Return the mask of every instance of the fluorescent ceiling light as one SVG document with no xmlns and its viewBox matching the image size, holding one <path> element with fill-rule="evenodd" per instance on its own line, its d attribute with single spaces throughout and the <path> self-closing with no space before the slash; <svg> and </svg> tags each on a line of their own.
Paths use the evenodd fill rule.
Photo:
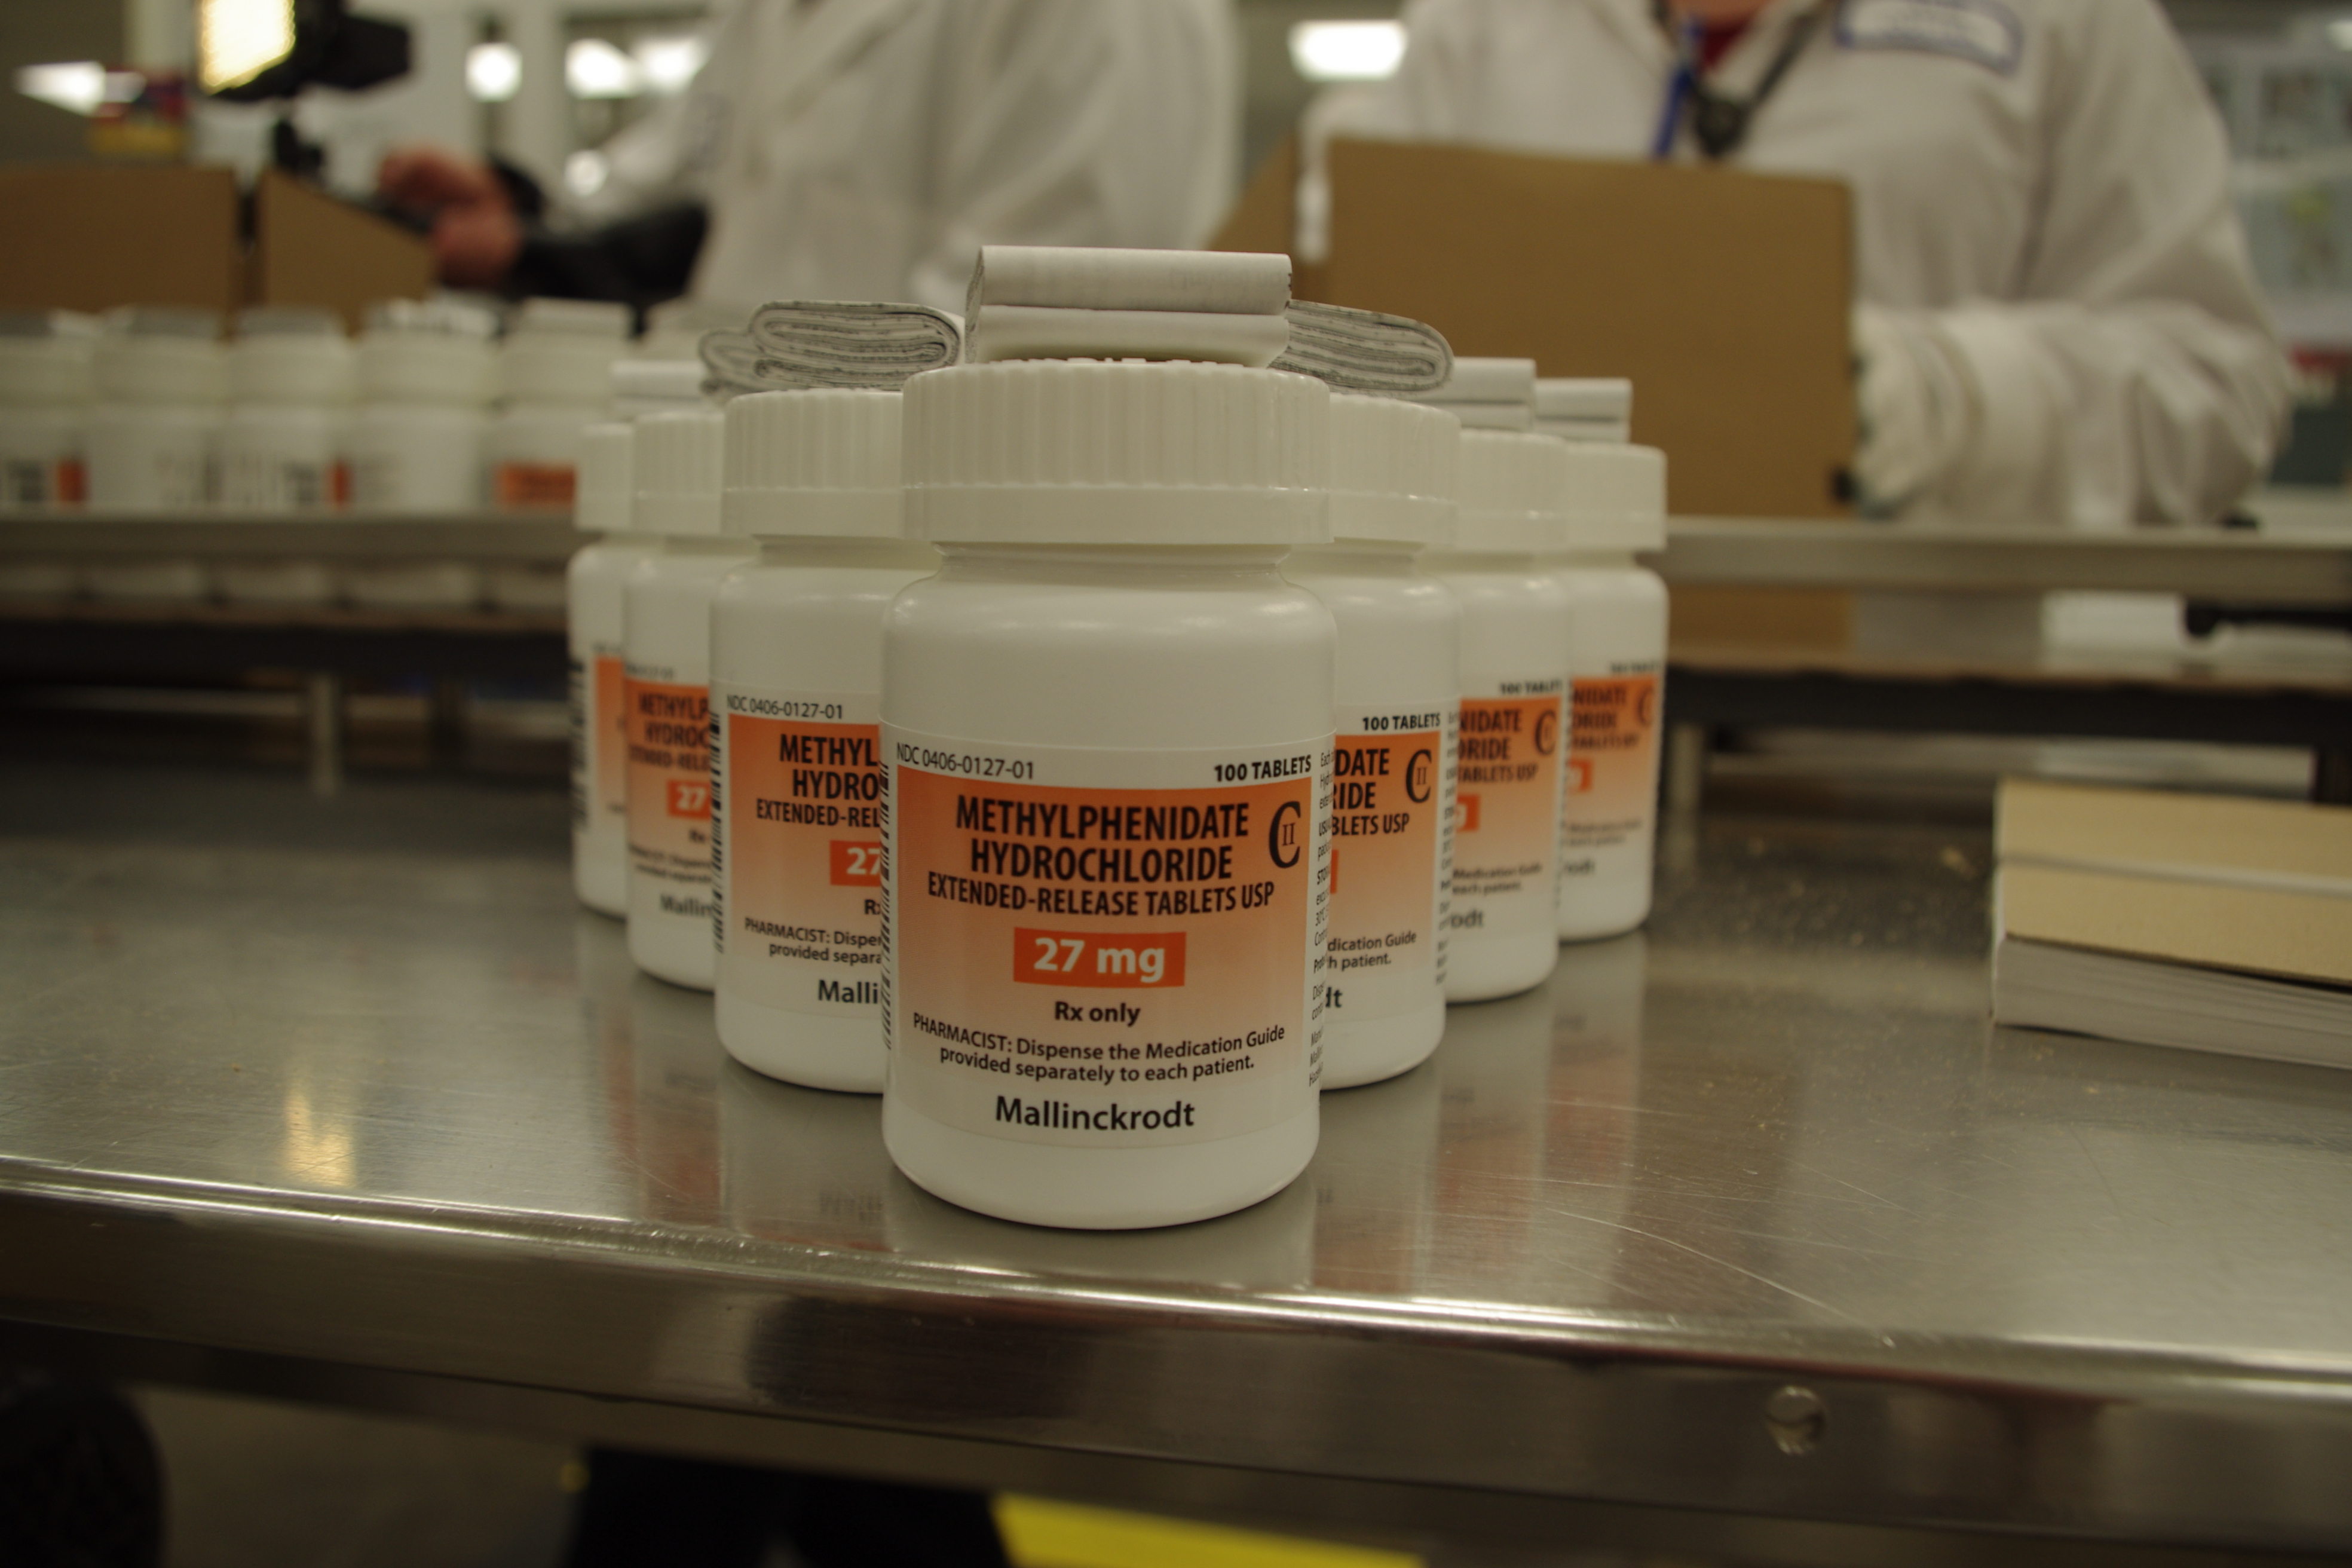
<svg viewBox="0 0 2352 1568">
<path fill-rule="evenodd" d="M 250 82 L 264 71 L 288 58 L 296 46 L 296 20 L 293 0 L 199 0 L 196 16 L 196 37 L 199 81 L 207 92 L 217 92 Z"/>
<path fill-rule="evenodd" d="M 2338 17 L 2326 23 L 2325 33 L 2328 42 L 2339 50 L 2352 51 L 2352 17 Z"/>
<path fill-rule="evenodd" d="M 695 34 L 643 38 L 632 50 L 646 88 L 656 94 L 674 94 L 685 89 L 706 61 L 707 48 L 703 39 Z"/>
<path fill-rule="evenodd" d="M 108 71 L 98 61 L 74 61 L 19 67 L 15 77 L 17 91 L 26 96 L 81 115 L 92 114 L 106 99 Z"/>
<path fill-rule="evenodd" d="M 602 190 L 609 178 L 610 167 L 605 155 L 594 150 L 583 150 L 571 153 L 563 165 L 563 177 L 566 187 L 574 196 L 583 198 L 593 196 Z"/>
<path fill-rule="evenodd" d="M 521 74 L 520 54 L 514 45 L 499 41 L 476 45 L 468 50 L 466 66 L 467 87 L 471 97 L 481 102 L 504 102 L 513 98 L 518 89 Z"/>
<path fill-rule="evenodd" d="M 1294 68 L 1309 81 L 1366 81 L 1384 79 L 1393 75 L 1405 51 L 1406 37 L 1402 24 L 1391 21 L 1318 21 L 1295 24 L 1289 31 L 1289 47 Z"/>
<path fill-rule="evenodd" d="M 643 72 L 637 63 L 607 40 L 591 38 L 573 41 L 566 50 L 566 83 L 572 96 L 583 99 L 612 99 L 635 96 L 644 90 Z"/>
</svg>

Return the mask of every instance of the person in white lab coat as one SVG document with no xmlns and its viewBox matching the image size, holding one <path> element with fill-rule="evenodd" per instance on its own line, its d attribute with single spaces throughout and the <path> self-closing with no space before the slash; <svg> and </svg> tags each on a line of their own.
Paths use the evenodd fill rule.
<svg viewBox="0 0 2352 1568">
<path fill-rule="evenodd" d="M 1237 45 L 1228 0 L 724 0 L 709 32 L 709 58 L 685 98 L 608 147 L 609 180 L 592 215 L 634 220 L 641 208 L 683 197 L 707 204 L 709 228 L 692 264 L 690 293 L 715 300 L 900 299 L 959 310 L 982 242 L 1180 248 L 1203 242 L 1230 198 L 1238 127 Z M 387 198 L 434 210 L 445 280 L 479 287 L 551 268 L 593 291 L 615 275 L 625 286 L 629 258 L 593 251 L 601 239 L 643 234 L 627 221 L 583 237 L 531 233 L 508 182 L 441 155 L 406 149 L 389 157 L 380 181 Z"/>
<path fill-rule="evenodd" d="M 2215 519 L 2266 470 L 2289 404 L 2291 375 L 2261 302 L 2228 185 L 2229 152 L 2220 119 L 2155 0 L 1412 0 L 1407 56 L 1391 81 L 1321 104 L 1309 119 L 1310 172 L 1301 194 L 1302 250 L 1320 247 L 1319 146 L 1330 134 L 1404 138 L 1586 157 L 1708 157 L 1753 170 L 1842 177 L 1855 194 L 1863 498 L 1874 511 L 1986 521 L 2055 521 L 2090 530 Z"/>
</svg>

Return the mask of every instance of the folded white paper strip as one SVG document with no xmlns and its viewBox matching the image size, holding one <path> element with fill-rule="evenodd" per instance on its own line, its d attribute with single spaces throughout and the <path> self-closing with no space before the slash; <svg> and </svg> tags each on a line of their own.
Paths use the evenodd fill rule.
<svg viewBox="0 0 2352 1568">
<path fill-rule="evenodd" d="M 1290 343 L 1291 325 L 1284 315 L 1012 306 L 989 303 L 975 316 L 965 355 L 971 363 L 1012 359 L 1063 358 L 1184 360 L 1263 367 L 1274 363 Z"/>
<path fill-rule="evenodd" d="M 1538 420 L 1563 419 L 1621 421 L 1629 420 L 1633 397 L 1633 382 L 1623 378 L 1543 378 L 1534 382 L 1532 405 Z"/>
<path fill-rule="evenodd" d="M 1537 363 L 1531 359 L 1472 357 L 1454 359 L 1450 376 L 1444 384 L 1420 400 L 1445 405 L 1513 403 L 1532 408 L 1535 394 Z"/>
<path fill-rule="evenodd" d="M 975 323 L 985 307 L 1027 306 L 1077 310 L 1278 316 L 1290 300 L 1290 260 L 1286 255 L 1105 248 L 982 246 L 968 291 L 966 319 Z"/>
<path fill-rule="evenodd" d="M 1315 376 L 1343 391 L 1416 397 L 1445 384 L 1456 363 L 1444 336 L 1427 324 L 1403 317 L 1313 302 L 1295 301 L 1288 307 L 1289 347 L 1272 365 L 1276 368 Z"/>
<path fill-rule="evenodd" d="M 896 390 L 912 374 L 959 362 L 962 350 L 962 324 L 953 314 L 921 305 L 832 301 L 777 301 L 759 307 L 743 333 L 713 331 L 702 339 L 702 355 L 715 380 L 737 391 L 824 388 Z"/>
</svg>

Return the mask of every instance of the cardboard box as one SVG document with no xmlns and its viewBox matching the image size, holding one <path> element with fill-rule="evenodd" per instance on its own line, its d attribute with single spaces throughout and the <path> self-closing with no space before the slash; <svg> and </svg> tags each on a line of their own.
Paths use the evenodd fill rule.
<svg viewBox="0 0 2352 1568">
<path fill-rule="evenodd" d="M 388 297 L 423 297 L 434 284 L 430 248 L 415 234 L 271 170 L 264 174 L 254 193 L 250 242 L 245 234 L 237 183 L 227 169 L 74 164 L 0 169 L 0 310 L 68 309 L 93 312 L 125 304 L 188 305 L 230 313 L 247 304 L 316 304 L 336 309 L 355 331 L 366 303 Z"/>
<path fill-rule="evenodd" d="M 180 305 L 230 311 L 243 302 L 246 282 L 239 235 L 239 195 L 233 173 L 225 168 L 65 165 L 0 168 L 0 310 L 66 309 L 93 312 L 125 304 Z"/>
<path fill-rule="evenodd" d="M 1412 316 L 1439 327 L 1459 354 L 1534 357 L 1543 375 L 1630 377 L 1634 384 L 1633 437 L 1669 454 L 1669 508 L 1683 515 L 1822 518 L 1846 514 L 1842 477 L 1854 447 L 1855 419 L 1849 340 L 1852 281 L 1850 193 L 1843 184 L 1705 167 L 1566 159 L 1429 144 L 1336 140 L 1328 151 L 1332 211 L 1328 262 L 1295 279 L 1297 296 Z M 1674 609 L 1676 643 L 1831 647 L 1846 644 L 1850 602 L 1842 593 L 1713 588 L 1676 592 Z M 1299 157 L 1292 142 L 1262 165 L 1214 244 L 1221 249 L 1288 249 Z"/>
<path fill-rule="evenodd" d="M 423 238 L 386 220 L 272 169 L 264 173 L 255 190 L 253 237 L 248 260 L 247 303 L 325 306 L 341 311 L 350 331 L 359 331 L 367 304 L 388 298 L 424 298 L 435 286 L 434 264 L 429 246 Z"/>
</svg>

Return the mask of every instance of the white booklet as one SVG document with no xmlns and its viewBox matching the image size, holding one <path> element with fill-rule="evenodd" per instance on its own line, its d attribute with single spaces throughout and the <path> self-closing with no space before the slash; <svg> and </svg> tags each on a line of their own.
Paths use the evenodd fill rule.
<svg viewBox="0 0 2352 1568">
<path fill-rule="evenodd" d="M 2001 1024 L 2085 1033 L 2143 1043 L 2352 1068 L 2352 809 L 2282 801 L 2007 780 L 2000 788 L 1996 835 L 1999 872 L 1994 892 L 1993 1016 Z"/>
<path fill-rule="evenodd" d="M 2090 1034 L 2135 1042 L 2352 1068 L 2352 899 L 2219 881 L 2004 863 L 1995 885 L 1992 1009 L 1997 1024 Z"/>
</svg>

